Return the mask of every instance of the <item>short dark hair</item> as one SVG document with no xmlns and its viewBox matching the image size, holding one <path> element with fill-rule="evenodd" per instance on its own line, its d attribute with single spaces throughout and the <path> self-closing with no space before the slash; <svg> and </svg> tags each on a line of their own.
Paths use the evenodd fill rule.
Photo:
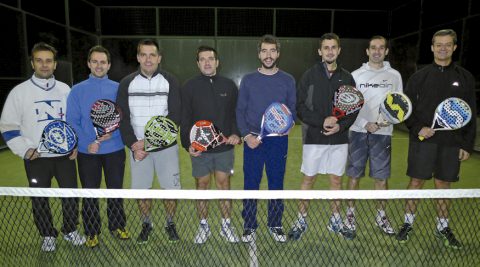
<svg viewBox="0 0 480 267">
<path fill-rule="evenodd" d="M 321 48 L 324 40 L 335 40 L 340 48 L 340 39 L 338 35 L 334 33 L 326 33 L 322 35 L 319 40 L 319 48 Z"/>
<path fill-rule="evenodd" d="M 39 42 L 34 45 L 31 51 L 31 60 L 33 60 L 34 53 L 41 51 L 49 51 L 53 53 L 54 61 L 57 61 L 57 50 L 52 46 L 44 42 Z"/>
<path fill-rule="evenodd" d="M 215 49 L 212 47 L 204 45 L 200 45 L 202 46 L 199 46 L 197 50 L 197 54 L 196 59 L 198 63 L 199 59 L 199 54 L 202 52 L 208 51 L 212 51 L 214 54 L 215 59 L 218 59 L 217 53 L 216 49 Z"/>
<path fill-rule="evenodd" d="M 435 32 L 432 38 L 432 44 L 434 44 L 435 38 L 435 37 L 440 36 L 451 36 L 453 39 L 454 44 L 457 44 L 457 36 L 456 32 L 452 29 L 443 29 L 436 32 Z"/>
<path fill-rule="evenodd" d="M 385 48 L 388 48 L 388 41 L 384 36 L 378 35 L 374 35 L 376 36 L 372 36 L 369 41 L 368 43 L 368 47 L 367 48 L 371 47 L 370 46 L 371 41 L 373 40 L 377 40 L 377 39 L 386 41 L 385 42 Z"/>
<path fill-rule="evenodd" d="M 143 45 L 151 46 L 155 46 L 159 55 L 162 55 L 162 52 L 159 46 L 158 42 L 152 39 L 143 39 L 139 41 L 137 47 L 137 54 L 141 53 L 140 52 L 140 47 Z"/>
<path fill-rule="evenodd" d="M 88 61 L 92 60 L 91 59 L 91 55 L 95 52 L 102 53 L 106 54 L 107 58 L 107 60 L 110 64 L 111 60 L 111 56 L 110 53 L 107 49 L 102 46 L 98 45 L 96 45 L 91 48 L 88 53 Z"/>
<path fill-rule="evenodd" d="M 262 43 L 273 44 L 276 46 L 277 53 L 278 52 L 280 52 L 280 48 L 281 46 L 279 41 L 275 36 L 268 34 L 262 36 L 257 45 L 257 49 L 259 54 L 261 50 Z"/>
</svg>

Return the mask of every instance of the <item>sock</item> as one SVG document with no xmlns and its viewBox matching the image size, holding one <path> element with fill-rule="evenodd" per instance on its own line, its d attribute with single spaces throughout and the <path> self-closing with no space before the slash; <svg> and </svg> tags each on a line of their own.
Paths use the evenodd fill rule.
<svg viewBox="0 0 480 267">
<path fill-rule="evenodd" d="M 222 226 L 227 225 L 229 225 L 231 222 L 230 218 L 222 218 L 221 222 L 222 220 Z"/>
<path fill-rule="evenodd" d="M 307 216 L 306 212 L 305 214 L 299 213 L 298 214 L 298 220 L 301 221 L 305 221 Z"/>
<path fill-rule="evenodd" d="M 173 224 L 173 218 L 171 216 L 167 216 L 166 221 L 166 226 Z"/>
<path fill-rule="evenodd" d="M 414 220 L 415 218 L 415 214 L 409 213 L 405 213 L 405 221 L 403 222 L 413 225 Z"/>
<path fill-rule="evenodd" d="M 353 207 L 348 207 L 346 211 L 347 216 L 348 215 L 352 215 L 353 214 L 354 216 L 355 212 L 355 208 Z"/>
<path fill-rule="evenodd" d="M 442 218 L 437 217 L 437 230 L 440 231 L 444 230 L 444 228 L 448 227 L 448 218 L 446 218 L 440 217 Z"/>
<path fill-rule="evenodd" d="M 341 221 L 341 217 L 339 213 L 338 212 L 334 212 L 331 217 L 331 219 L 330 219 L 332 223 L 342 222 Z"/>
<path fill-rule="evenodd" d="M 379 210 L 381 209 L 377 209 L 377 216 L 381 218 L 386 217 L 386 214 L 384 210 L 383 209 Z"/>
<path fill-rule="evenodd" d="M 143 223 L 146 223 L 151 225 L 151 220 L 149 215 L 142 215 L 142 219 Z"/>
</svg>

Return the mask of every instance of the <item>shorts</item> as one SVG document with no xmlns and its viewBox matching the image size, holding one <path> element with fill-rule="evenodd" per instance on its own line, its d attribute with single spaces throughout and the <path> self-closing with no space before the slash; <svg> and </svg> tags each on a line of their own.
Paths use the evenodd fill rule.
<svg viewBox="0 0 480 267">
<path fill-rule="evenodd" d="M 159 184 L 162 189 L 181 189 L 179 165 L 179 156 L 178 145 L 173 146 L 163 150 L 155 152 L 150 152 L 147 157 L 140 161 L 135 161 L 133 158 L 133 152 L 130 157 L 131 171 L 131 175 L 132 179 L 131 184 L 131 189 L 150 189 L 153 185 L 154 172 L 156 173 Z"/>
<path fill-rule="evenodd" d="M 314 145 L 311 144 L 307 145 L 303 145 L 303 155 L 301 168 L 301 172 L 308 176 L 313 176 L 317 174 L 333 174 L 338 176 L 342 176 L 344 174 L 348 151 L 348 144 L 330 145 Z"/>
<path fill-rule="evenodd" d="M 230 149 L 224 152 L 210 153 L 203 153 L 197 157 L 191 157 L 192 169 L 192 176 L 196 178 L 202 177 L 206 176 L 215 171 L 219 171 L 230 174 L 233 172 L 234 158 L 234 149 Z"/>
<path fill-rule="evenodd" d="M 459 155 L 459 147 L 446 146 L 438 144 L 425 142 L 414 142 L 410 141 L 409 143 L 408 160 L 407 175 L 413 178 L 428 180 L 434 177 L 439 180 L 450 182 L 455 182 L 459 180 L 460 162 L 458 157 Z"/>
<path fill-rule="evenodd" d="M 347 176 L 355 178 L 360 178 L 365 176 L 365 172 L 367 161 L 369 161 L 369 176 L 378 179 L 386 179 L 390 177 L 391 173 L 391 135 L 385 135 L 365 133 L 350 131 L 349 134 L 349 141 L 348 157 L 346 171 Z"/>
</svg>

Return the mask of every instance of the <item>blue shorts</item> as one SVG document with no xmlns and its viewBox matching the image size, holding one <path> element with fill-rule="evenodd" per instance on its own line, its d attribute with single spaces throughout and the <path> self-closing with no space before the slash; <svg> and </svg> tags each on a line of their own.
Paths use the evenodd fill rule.
<svg viewBox="0 0 480 267">
<path fill-rule="evenodd" d="M 365 176 L 365 170 L 368 159 L 369 161 L 369 176 L 376 179 L 386 179 L 390 177 L 391 173 L 391 135 L 383 135 L 350 131 L 349 134 L 349 146 L 346 173 L 349 177 L 358 178 Z"/>
</svg>

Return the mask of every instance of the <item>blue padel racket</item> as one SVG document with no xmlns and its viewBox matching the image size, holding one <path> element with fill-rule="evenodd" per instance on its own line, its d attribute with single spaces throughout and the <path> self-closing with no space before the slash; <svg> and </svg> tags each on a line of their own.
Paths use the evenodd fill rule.
<svg viewBox="0 0 480 267">
<path fill-rule="evenodd" d="M 167 147 L 174 143 L 177 139 L 178 131 L 178 127 L 173 121 L 166 117 L 162 116 L 154 116 L 149 120 L 145 126 L 144 133 L 144 143 L 146 152 L 154 151 L 162 148 Z"/>
<path fill-rule="evenodd" d="M 192 127 L 190 133 L 190 139 L 191 145 L 195 150 L 204 152 L 205 151 L 210 150 L 226 142 L 228 140 L 215 125 L 211 121 L 205 120 L 200 120 L 195 123 Z"/>
<path fill-rule="evenodd" d="M 73 151 L 77 144 L 78 139 L 73 128 L 69 124 L 64 121 L 58 120 L 54 120 L 47 124 L 44 129 L 42 135 L 37 151 L 39 153 L 47 153 L 45 152 L 56 154 L 68 154 Z"/>
<path fill-rule="evenodd" d="M 472 117 L 472 112 L 470 107 L 467 102 L 462 99 L 454 97 L 451 97 L 441 102 L 436 108 L 431 128 L 436 131 L 445 130 L 454 130 L 459 129 L 463 127 L 468 124 Z M 419 136 L 419 140 L 423 141 L 425 137 Z"/>
<path fill-rule="evenodd" d="M 408 96 L 403 93 L 397 92 L 388 92 L 385 97 L 379 108 L 379 116 L 376 124 L 381 127 L 385 127 L 391 125 L 401 123 L 407 119 L 408 119 L 411 114 L 412 110 L 412 104 Z"/>
<path fill-rule="evenodd" d="M 361 109 L 364 103 L 364 98 L 362 93 L 357 89 L 353 86 L 349 85 L 342 85 L 335 91 L 333 103 L 333 108 L 332 115 L 338 119 L 358 111 Z"/>
<path fill-rule="evenodd" d="M 120 122 L 122 118 L 122 113 L 120 108 L 113 101 L 106 99 L 100 99 L 93 104 L 91 108 L 90 115 L 95 131 L 97 139 L 101 137 L 106 134 L 110 133 L 114 131 L 120 127 Z"/>
<path fill-rule="evenodd" d="M 257 138 L 259 140 L 266 136 L 280 136 L 285 134 L 294 126 L 294 122 L 292 114 L 288 107 L 284 104 L 278 102 L 274 102 L 266 109 L 262 117 L 261 126 L 261 131 Z"/>
</svg>

